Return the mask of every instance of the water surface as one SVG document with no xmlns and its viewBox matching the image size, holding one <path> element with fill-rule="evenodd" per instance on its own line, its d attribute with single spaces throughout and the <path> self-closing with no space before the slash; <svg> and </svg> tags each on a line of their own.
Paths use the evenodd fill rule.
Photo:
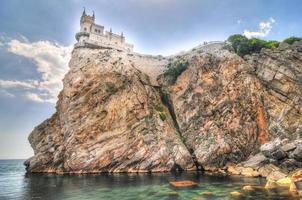
<svg viewBox="0 0 302 200">
<path fill-rule="evenodd" d="M 259 178 L 253 178 L 218 176 L 211 176 L 198 173 L 188 173 L 174 174 L 168 173 L 164 174 L 160 173 L 154 174 L 120 174 L 110 175 L 106 174 L 94 175 L 68 175 L 38 174 L 26 175 L 22 160 L 0 160 L 0 199 L 35 200 L 116 200 L 135 200 L 139 199 L 148 200 L 163 199 L 167 200 L 194 199 L 212 200 L 221 199 L 225 200 L 232 199 L 243 199 L 258 200 L 265 199 L 275 200 L 284 199 L 292 200 L 300 198 L 291 195 L 287 189 L 281 189 L 269 191 L 262 189 L 265 183 L 265 179 Z M 198 182 L 198 187 L 181 189 L 172 188 L 168 182 L 174 180 L 190 180 Z M 257 186 L 256 190 L 252 192 L 246 192 L 242 191 L 242 186 L 249 185 Z M 233 190 L 243 193 L 240 197 L 233 198 L 230 194 Z M 204 195 L 203 192 L 210 192 L 214 195 L 208 196 Z"/>
</svg>

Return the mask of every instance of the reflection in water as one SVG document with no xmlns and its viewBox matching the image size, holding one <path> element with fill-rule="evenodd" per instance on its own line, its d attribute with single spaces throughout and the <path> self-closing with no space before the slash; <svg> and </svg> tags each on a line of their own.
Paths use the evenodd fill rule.
<svg viewBox="0 0 302 200">
<path fill-rule="evenodd" d="M 96 175 L 65 175 L 43 174 L 25 174 L 24 168 L 21 160 L 17 161 L 0 161 L 0 199 L 30 199 L 53 200 L 75 200 L 90 199 L 88 200 L 101 199 L 145 199 L 149 200 L 158 199 L 196 199 L 200 198 L 205 199 L 233 199 L 229 193 L 233 191 L 238 191 L 243 194 L 236 199 L 300 199 L 290 195 L 287 189 L 282 189 L 271 191 L 266 191 L 263 187 L 266 180 L 259 178 L 229 177 L 219 176 L 210 176 L 194 172 L 190 173 L 174 174 L 167 173 L 163 174 L 158 173 L 152 174 L 118 174 L 110 175 L 106 174 Z M 190 180 L 198 182 L 199 186 L 194 188 L 176 189 L 171 187 L 168 182 L 173 180 Z M 245 192 L 241 190 L 244 185 L 249 185 L 258 186 L 253 192 Z M 204 192 L 211 192 L 213 195 L 203 195 Z"/>
</svg>

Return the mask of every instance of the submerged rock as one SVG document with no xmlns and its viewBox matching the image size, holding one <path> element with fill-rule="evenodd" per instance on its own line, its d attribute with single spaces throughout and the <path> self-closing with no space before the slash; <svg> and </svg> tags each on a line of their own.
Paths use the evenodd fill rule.
<svg viewBox="0 0 302 200">
<path fill-rule="evenodd" d="M 247 191 L 254 191 L 254 188 L 252 186 L 248 185 L 246 187 L 245 185 L 242 189 L 242 190 Z"/>
<path fill-rule="evenodd" d="M 176 187 L 193 187 L 198 185 L 197 183 L 192 181 L 186 180 L 182 181 L 171 181 L 170 184 L 171 186 Z"/>
<path fill-rule="evenodd" d="M 237 191 L 232 191 L 234 192 L 230 192 L 230 195 L 234 197 L 240 197 L 242 194 L 241 193 Z"/>
</svg>

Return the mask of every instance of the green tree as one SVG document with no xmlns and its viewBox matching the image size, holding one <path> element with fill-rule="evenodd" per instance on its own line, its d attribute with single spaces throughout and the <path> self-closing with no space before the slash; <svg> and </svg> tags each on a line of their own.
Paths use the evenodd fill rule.
<svg viewBox="0 0 302 200">
<path fill-rule="evenodd" d="M 268 41 L 267 43 L 266 41 L 265 48 L 271 49 L 274 48 L 277 48 L 279 46 L 280 42 L 276 41 Z"/>
<path fill-rule="evenodd" d="M 244 36 L 240 34 L 234 34 L 236 35 L 231 35 L 227 40 L 231 45 L 235 52 L 237 52 L 237 51 L 240 45 L 241 46 L 243 44 L 245 44 L 248 40 L 249 39 Z"/>
<path fill-rule="evenodd" d="M 282 41 L 289 44 L 292 44 L 297 41 L 301 41 L 302 39 L 302 38 L 296 37 L 290 37 Z"/>
</svg>

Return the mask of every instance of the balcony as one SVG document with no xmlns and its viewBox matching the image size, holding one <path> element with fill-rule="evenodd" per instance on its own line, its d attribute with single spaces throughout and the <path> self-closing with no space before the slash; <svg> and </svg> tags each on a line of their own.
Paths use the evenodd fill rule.
<svg viewBox="0 0 302 200">
<path fill-rule="evenodd" d="M 76 33 L 75 37 L 78 42 L 80 38 L 82 36 L 84 36 L 89 37 L 89 33 L 85 32 L 80 32 Z"/>
</svg>

